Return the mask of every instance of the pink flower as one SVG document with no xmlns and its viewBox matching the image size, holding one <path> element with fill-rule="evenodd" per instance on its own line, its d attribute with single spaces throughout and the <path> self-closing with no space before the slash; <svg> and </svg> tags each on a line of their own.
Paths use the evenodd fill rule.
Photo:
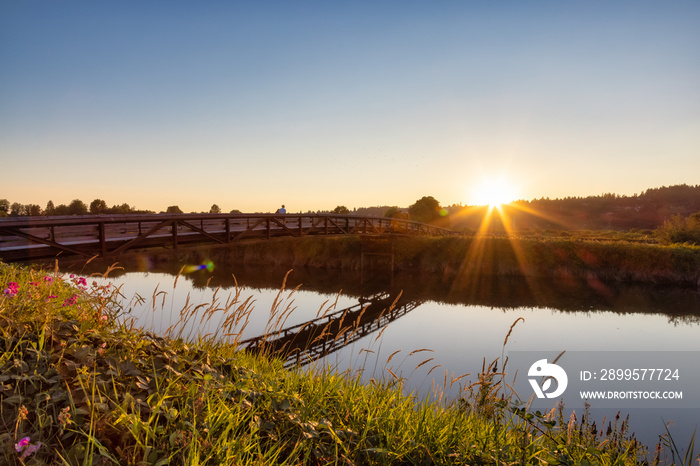
<svg viewBox="0 0 700 466">
<path fill-rule="evenodd" d="M 76 304 L 78 295 L 74 294 L 73 293 L 72 297 L 65 300 L 64 299 L 63 307 L 70 306 Z"/>
<path fill-rule="evenodd" d="M 24 450 L 19 460 L 23 460 L 38 450 L 41 446 L 41 442 L 37 442 L 37 444 L 30 444 L 30 437 L 24 437 L 15 445 L 15 449 L 18 454 Z"/>
<path fill-rule="evenodd" d="M 25 447 L 28 445 L 29 445 L 30 439 L 30 437 L 25 437 L 21 439 L 15 446 L 16 451 L 19 452 Z"/>
<path fill-rule="evenodd" d="M 3 293 L 9 296 L 15 296 L 18 292 L 18 284 L 15 282 L 9 282 L 7 288 L 4 289 Z"/>
<path fill-rule="evenodd" d="M 51 282 L 53 281 L 53 278 L 50 276 L 46 276 L 42 279 L 44 279 L 44 281 Z"/>
</svg>

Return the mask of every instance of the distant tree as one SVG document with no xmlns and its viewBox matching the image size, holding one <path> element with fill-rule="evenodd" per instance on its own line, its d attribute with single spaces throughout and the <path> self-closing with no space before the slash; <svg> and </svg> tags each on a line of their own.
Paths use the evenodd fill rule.
<svg viewBox="0 0 700 466">
<path fill-rule="evenodd" d="M 181 214 L 184 212 L 176 205 L 172 206 L 170 206 L 166 209 L 166 213 L 175 214 Z"/>
<path fill-rule="evenodd" d="M 19 216 L 24 215 L 24 206 L 19 203 L 15 202 L 11 204 L 10 211 L 10 216 Z"/>
<path fill-rule="evenodd" d="M 342 215 L 348 214 L 350 213 L 349 209 L 345 206 L 341 205 L 338 205 L 332 212 L 332 213 L 339 214 L 344 214 Z"/>
<path fill-rule="evenodd" d="M 70 215 L 70 211 L 68 206 L 64 204 L 60 204 L 54 208 L 54 215 L 61 216 Z"/>
<path fill-rule="evenodd" d="M 425 196 L 418 200 L 408 208 L 408 212 L 412 220 L 424 223 L 433 223 L 440 218 L 440 214 L 441 208 L 439 202 L 431 196 Z"/>
<path fill-rule="evenodd" d="M 10 207 L 10 202 L 6 199 L 0 199 L 0 217 L 3 217 L 8 216 Z"/>
<path fill-rule="evenodd" d="M 106 202 L 100 199 L 96 199 L 91 202 L 89 209 L 89 212 L 94 215 L 107 213 L 108 208 Z"/>
<path fill-rule="evenodd" d="M 30 216 L 40 216 L 41 214 L 41 209 L 39 205 L 35 204 L 29 204 L 25 206 L 26 214 Z"/>
<path fill-rule="evenodd" d="M 51 201 L 53 200 L 49 200 L 43 213 L 44 215 L 48 216 L 55 215 L 55 207 L 53 202 Z"/>
<path fill-rule="evenodd" d="M 111 213 L 118 214 L 128 214 L 133 213 L 133 209 L 131 207 L 128 203 L 124 203 L 120 205 L 115 205 L 110 209 Z"/>
<path fill-rule="evenodd" d="M 88 207 L 85 203 L 78 199 L 75 199 L 68 205 L 69 215 L 87 215 L 88 211 Z"/>
<path fill-rule="evenodd" d="M 232 214 L 241 214 L 242 212 L 240 210 L 234 209 L 229 212 Z"/>
<path fill-rule="evenodd" d="M 387 218 L 407 219 L 409 218 L 409 214 L 405 212 L 400 208 L 396 206 L 395 206 L 388 208 L 384 213 L 384 217 Z"/>
<path fill-rule="evenodd" d="M 213 204 L 210 209 L 209 213 L 218 214 L 222 213 L 220 208 L 217 204 Z"/>
</svg>

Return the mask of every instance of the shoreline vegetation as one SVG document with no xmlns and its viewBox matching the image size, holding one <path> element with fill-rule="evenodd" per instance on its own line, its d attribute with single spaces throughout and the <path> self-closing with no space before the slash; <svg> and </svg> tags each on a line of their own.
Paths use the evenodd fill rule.
<svg viewBox="0 0 700 466">
<path fill-rule="evenodd" d="M 634 241 L 572 237 L 526 237 L 475 236 L 471 237 L 398 237 L 379 245 L 381 252 L 393 254 L 393 270 L 443 275 L 452 279 L 467 279 L 471 277 L 495 276 L 569 279 L 593 279 L 608 282 L 632 282 L 700 287 L 700 246 L 681 244 L 663 245 Z M 358 271 L 363 267 L 363 239 L 351 236 L 334 237 L 311 237 L 232 244 L 225 247 L 204 247 L 172 254 L 142 254 L 165 262 L 175 260 L 188 263 L 201 263 L 209 260 L 218 263 L 275 266 L 279 267 Z M 390 273 L 391 262 L 387 256 L 368 256 L 365 265 L 383 267 Z"/>
<path fill-rule="evenodd" d="M 60 271 L 0 264 L 0 328 L 3 350 L 0 360 L 0 457 L 5 464 L 140 464 L 147 465 L 188 464 L 632 464 L 684 461 L 669 435 L 662 436 L 655 450 L 649 451 L 627 433 L 627 421 L 617 416 L 596 427 L 585 411 L 565 418 L 560 405 L 545 413 L 533 412 L 508 388 L 503 360 L 484 365 L 480 374 L 468 376 L 445 375 L 444 385 L 461 384 L 463 395 L 456 400 L 442 400 L 439 388 L 431 399 L 421 400 L 401 392 L 402 380 L 389 373 L 382 379 L 363 384 L 357 373 L 337 373 L 333 368 L 283 369 L 280 361 L 265 355 L 253 355 L 237 349 L 237 334 L 252 306 L 235 295 L 183 309 L 180 326 L 222 312 L 228 317 L 221 331 L 227 338 L 225 342 L 213 335 L 183 339 L 176 324 L 163 338 L 132 327 L 122 314 L 117 290 L 82 277 L 64 275 Z M 269 332 L 288 310 L 272 307 Z M 154 311 L 161 294 L 154 291 Z M 693 459 L 690 446 L 685 458 Z M 505 339 L 505 347 L 516 320 Z"/>
</svg>

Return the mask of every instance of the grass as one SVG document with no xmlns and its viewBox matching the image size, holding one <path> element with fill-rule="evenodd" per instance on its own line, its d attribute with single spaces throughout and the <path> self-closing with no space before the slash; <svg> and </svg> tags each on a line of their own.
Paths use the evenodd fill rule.
<svg viewBox="0 0 700 466">
<path fill-rule="evenodd" d="M 34 270 L 0 263 L 0 302 L 0 456 L 1 464 L 101 465 L 118 464 L 160 465 L 239 464 L 639 464 L 647 450 L 627 434 L 625 421 L 618 419 L 605 430 L 590 423 L 588 416 L 564 418 L 561 405 L 547 413 L 531 412 L 507 387 L 501 360 L 485 366 L 473 382 L 445 376 L 444 384 L 464 383 L 463 395 L 457 400 L 419 399 L 402 391 L 403 380 L 388 373 L 386 378 L 363 383 L 357 374 L 319 366 L 287 370 L 275 356 L 241 351 L 236 341 L 252 307 L 237 294 L 222 301 L 184 306 L 180 320 L 163 338 L 134 327 L 124 315 L 118 290 L 78 277 L 63 276 L 59 271 Z M 207 322 L 218 311 L 227 316 L 217 333 L 204 336 L 186 331 L 193 322 Z M 277 301 L 270 318 L 269 333 L 284 322 L 285 308 Z M 676 444 L 657 447 L 657 459 L 664 456 Z M 151 299 L 164 302 L 156 289 Z"/>
</svg>

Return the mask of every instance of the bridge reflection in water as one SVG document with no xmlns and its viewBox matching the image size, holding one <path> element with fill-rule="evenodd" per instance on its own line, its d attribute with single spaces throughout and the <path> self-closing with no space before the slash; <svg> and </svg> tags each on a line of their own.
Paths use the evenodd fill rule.
<svg viewBox="0 0 700 466">
<path fill-rule="evenodd" d="M 400 294 L 394 297 L 387 293 L 381 293 L 368 298 L 360 298 L 359 303 L 350 307 L 332 312 L 304 323 L 288 327 L 240 342 L 241 346 L 253 352 L 258 352 L 280 357 L 285 361 L 284 366 L 305 365 L 337 351 L 343 347 L 379 330 L 418 307 L 422 302 L 402 299 Z"/>
</svg>

